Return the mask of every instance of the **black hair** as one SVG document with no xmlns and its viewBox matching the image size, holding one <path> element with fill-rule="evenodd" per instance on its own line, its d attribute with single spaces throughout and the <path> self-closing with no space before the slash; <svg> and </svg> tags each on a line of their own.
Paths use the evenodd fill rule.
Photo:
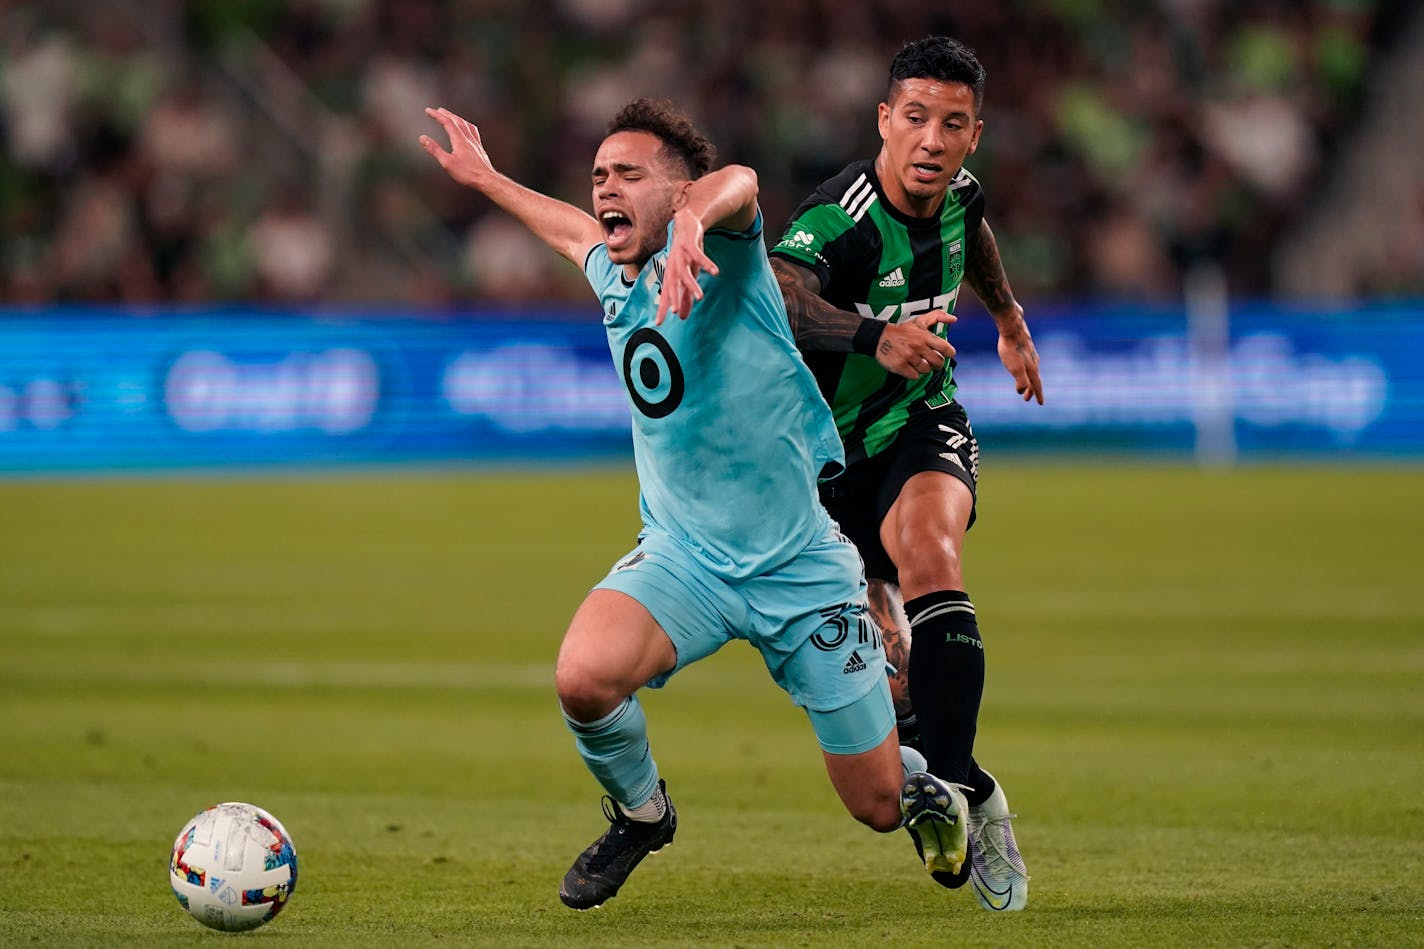
<svg viewBox="0 0 1424 949">
<path fill-rule="evenodd" d="M 893 59 L 889 72 L 890 88 L 892 92 L 897 84 L 907 79 L 920 78 L 962 83 L 969 87 L 973 94 L 975 114 L 981 111 L 987 74 L 972 49 L 955 39 L 940 35 L 932 35 L 906 44 Z"/>
<path fill-rule="evenodd" d="M 696 180 L 708 171 L 715 157 L 715 148 L 684 113 L 669 100 L 644 97 L 630 102 L 609 123 L 605 134 L 610 135 L 622 131 L 644 131 L 662 140 L 664 153 L 683 164 L 690 179 Z"/>
</svg>

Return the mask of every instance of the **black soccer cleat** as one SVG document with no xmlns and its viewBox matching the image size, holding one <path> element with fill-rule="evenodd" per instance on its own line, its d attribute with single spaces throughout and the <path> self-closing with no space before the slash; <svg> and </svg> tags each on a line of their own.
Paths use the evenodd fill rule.
<svg viewBox="0 0 1424 949">
<path fill-rule="evenodd" d="M 962 887 L 970 880 L 972 860 L 974 853 L 974 845 L 971 837 L 968 848 L 969 858 L 964 861 L 959 872 L 955 873 L 937 870 L 931 872 L 931 878 L 941 886 L 951 889 L 957 889 Z"/>
<path fill-rule="evenodd" d="M 610 797 L 603 797 L 603 813 L 610 822 L 610 828 L 580 855 L 563 879 L 560 889 L 560 899 L 566 905 L 580 911 L 596 908 L 616 895 L 636 866 L 648 855 L 657 852 L 672 842 L 677 826 L 676 811 L 666 793 L 665 782 L 660 779 L 656 793 L 663 795 L 667 808 L 663 818 L 655 823 L 636 821 L 628 818 Z"/>
</svg>

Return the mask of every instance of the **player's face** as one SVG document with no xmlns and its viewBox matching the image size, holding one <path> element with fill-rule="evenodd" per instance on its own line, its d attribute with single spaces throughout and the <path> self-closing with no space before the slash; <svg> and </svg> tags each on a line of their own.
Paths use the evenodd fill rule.
<svg viewBox="0 0 1424 949">
<path fill-rule="evenodd" d="M 967 84 L 922 78 L 903 79 L 891 91 L 888 102 L 880 102 L 878 128 L 884 144 L 875 167 L 889 198 L 901 211 L 918 217 L 936 214 L 951 179 L 958 173 L 965 158 L 976 150 L 983 123 L 976 118 L 973 91 Z"/>
<path fill-rule="evenodd" d="M 653 134 L 640 131 L 621 131 L 607 137 L 597 151 L 592 175 L 594 216 L 602 227 L 610 258 L 614 263 L 639 267 L 665 246 L 667 227 L 688 180 L 675 174 L 674 163 L 665 158 L 661 140 Z"/>
</svg>

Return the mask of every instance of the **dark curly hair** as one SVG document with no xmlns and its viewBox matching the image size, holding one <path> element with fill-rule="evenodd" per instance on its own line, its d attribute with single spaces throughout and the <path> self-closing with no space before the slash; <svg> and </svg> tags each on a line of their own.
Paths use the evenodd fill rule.
<svg viewBox="0 0 1424 949">
<path fill-rule="evenodd" d="M 973 93 L 975 113 L 981 112 L 987 74 L 972 49 L 955 39 L 940 35 L 932 35 L 906 44 L 894 58 L 889 71 L 890 89 L 892 93 L 898 83 L 908 79 L 919 78 L 962 83 L 968 86 Z"/>
<path fill-rule="evenodd" d="M 664 154 L 682 163 L 691 179 L 698 179 L 709 170 L 715 157 L 715 147 L 680 109 L 669 100 L 644 97 L 630 102 L 609 123 L 605 134 L 609 135 L 623 131 L 644 131 L 657 137 L 662 141 Z"/>
</svg>

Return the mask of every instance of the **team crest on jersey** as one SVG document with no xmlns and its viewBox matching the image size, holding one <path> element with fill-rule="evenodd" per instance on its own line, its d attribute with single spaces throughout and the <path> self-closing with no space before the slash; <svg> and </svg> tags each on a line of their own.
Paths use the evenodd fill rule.
<svg viewBox="0 0 1424 949">
<path fill-rule="evenodd" d="M 945 261 L 946 277 L 948 282 L 958 281 L 961 277 L 963 269 L 963 260 L 962 241 L 957 240 L 945 246 L 946 257 Z"/>
</svg>

